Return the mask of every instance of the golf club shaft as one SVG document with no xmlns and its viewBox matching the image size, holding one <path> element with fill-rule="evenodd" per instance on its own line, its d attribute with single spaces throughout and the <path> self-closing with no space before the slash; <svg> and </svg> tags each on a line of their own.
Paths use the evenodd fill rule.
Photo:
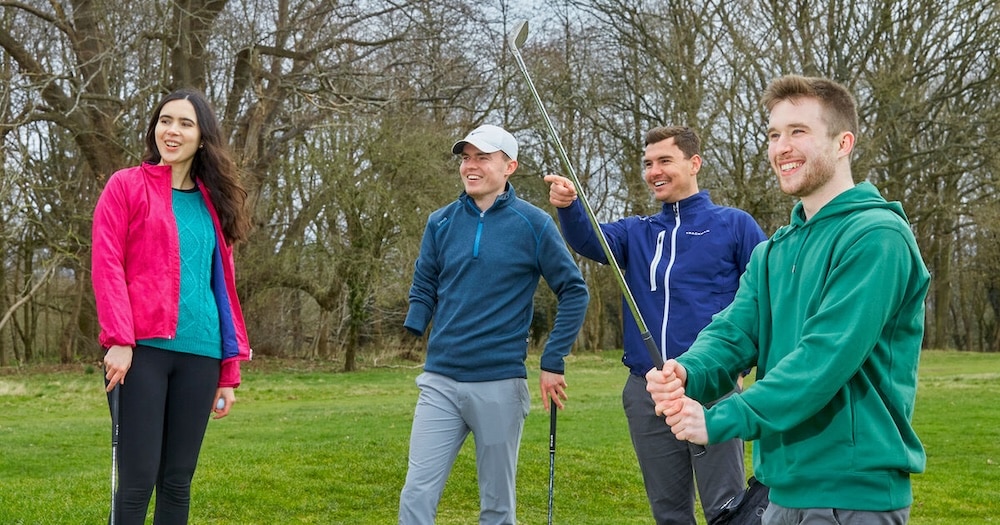
<svg viewBox="0 0 1000 525">
<path fill-rule="evenodd" d="M 554 485 L 554 468 L 555 460 L 556 438 L 557 407 L 554 401 L 550 399 L 550 423 L 549 446 L 550 459 L 549 472 L 548 512 L 548 524 L 552 525 L 553 521 Z"/>
<path fill-rule="evenodd" d="M 591 225 L 597 236 L 602 249 L 609 264 L 612 268 L 617 282 L 621 290 L 630 312 L 638 327 L 654 365 L 659 369 L 663 367 L 663 359 L 639 311 L 633 296 L 615 256 L 611 250 L 606 238 L 583 190 L 582 185 L 571 163 L 527 70 L 526 66 L 518 48 L 512 40 L 510 47 L 513 55 L 522 73 L 546 125 L 548 133 L 557 150 L 560 160 L 576 187 L 577 194 Z"/>
<path fill-rule="evenodd" d="M 639 330 L 645 346 L 654 366 L 659 370 L 663 368 L 664 360 L 639 311 L 633 295 L 625 279 L 624 275 L 584 192 L 583 187 L 573 167 L 551 120 L 529 74 L 527 67 L 520 52 L 519 47 L 527 36 L 527 22 L 522 20 L 508 36 L 508 44 L 543 119 L 550 137 L 555 146 L 564 168 L 575 185 L 577 194 L 609 264 L 612 268 L 617 282 L 632 316 Z M 696 448 L 695 456 L 700 456 L 704 454 L 703 446 L 700 451 Z"/>
</svg>

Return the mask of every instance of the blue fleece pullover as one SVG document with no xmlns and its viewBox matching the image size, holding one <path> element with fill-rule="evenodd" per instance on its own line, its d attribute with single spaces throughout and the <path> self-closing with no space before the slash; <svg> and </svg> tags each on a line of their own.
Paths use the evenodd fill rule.
<svg viewBox="0 0 1000 525">
<path fill-rule="evenodd" d="M 516 197 L 513 187 L 508 183 L 506 190 L 487 211 L 481 211 L 464 191 L 456 201 L 432 213 L 427 222 L 409 296 L 410 304 L 404 327 L 421 336 L 433 319 L 424 369 L 463 382 L 492 381 L 527 376 L 525 362 L 533 312 L 533 301 L 539 278 L 543 277 L 558 299 L 557 313 L 541 358 L 541 370 L 564 374 L 564 357 L 569 353 L 583 322 L 589 298 L 587 287 L 552 218 L 542 210 Z"/>
<path fill-rule="evenodd" d="M 651 216 L 633 216 L 600 226 L 620 267 L 642 317 L 664 359 L 675 358 L 687 350 L 701 329 L 709 323 L 712 316 L 732 301 L 752 250 L 767 237 L 754 219 L 743 210 L 714 204 L 705 190 L 675 203 L 664 203 L 661 213 Z M 603 264 L 609 263 L 581 203 L 577 201 L 570 206 L 558 210 L 559 221 L 566 240 L 577 253 Z M 623 304 L 624 320 L 623 363 L 637 376 L 644 377 L 653 364 L 639 330 L 627 307 Z"/>
</svg>

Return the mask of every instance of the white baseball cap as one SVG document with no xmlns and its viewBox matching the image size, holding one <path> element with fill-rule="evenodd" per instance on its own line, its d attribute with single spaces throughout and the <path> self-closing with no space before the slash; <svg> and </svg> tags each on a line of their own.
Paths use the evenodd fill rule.
<svg viewBox="0 0 1000 525">
<path fill-rule="evenodd" d="M 492 153 L 498 151 L 502 151 L 513 160 L 517 160 L 518 146 L 516 139 L 508 132 L 500 127 L 492 125 L 483 125 L 473 130 L 463 139 L 455 143 L 452 149 L 453 154 L 461 154 L 466 144 L 471 144 L 484 153 Z"/>
</svg>

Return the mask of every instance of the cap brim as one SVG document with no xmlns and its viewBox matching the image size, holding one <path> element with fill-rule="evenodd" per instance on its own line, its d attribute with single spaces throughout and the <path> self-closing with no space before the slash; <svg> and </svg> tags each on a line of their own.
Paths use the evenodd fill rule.
<svg viewBox="0 0 1000 525">
<path fill-rule="evenodd" d="M 463 140 L 456 142 L 453 146 L 452 150 L 453 154 L 461 154 L 463 151 L 466 144 L 471 144 L 484 153 L 493 153 L 502 149 L 492 145 L 491 145 L 475 141 L 476 140 L 467 140 L 463 139 Z"/>
</svg>

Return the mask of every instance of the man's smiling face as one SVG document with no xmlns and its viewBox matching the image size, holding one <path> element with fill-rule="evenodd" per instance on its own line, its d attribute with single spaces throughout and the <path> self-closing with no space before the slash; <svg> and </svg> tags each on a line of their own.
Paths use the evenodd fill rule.
<svg viewBox="0 0 1000 525">
<path fill-rule="evenodd" d="M 824 108 L 816 98 L 800 98 L 780 101 L 772 108 L 767 132 L 768 144 L 768 156 L 772 168 L 778 177 L 780 187 L 784 193 L 798 197 L 808 197 L 824 187 L 833 178 L 838 157 L 839 138 L 830 136 L 829 129 L 823 116 Z"/>
<path fill-rule="evenodd" d="M 666 203 L 674 203 L 697 193 L 696 175 L 700 168 L 701 160 L 700 155 L 694 155 L 686 159 L 684 152 L 676 145 L 674 137 L 646 145 L 643 159 L 644 173 L 644 179 L 658 201 Z"/>
</svg>

